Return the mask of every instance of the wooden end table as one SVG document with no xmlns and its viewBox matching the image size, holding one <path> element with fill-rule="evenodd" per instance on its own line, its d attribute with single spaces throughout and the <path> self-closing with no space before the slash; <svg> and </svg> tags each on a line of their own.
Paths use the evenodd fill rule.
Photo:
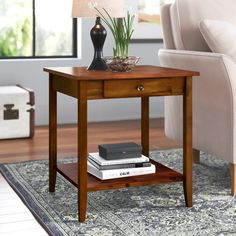
<svg viewBox="0 0 236 236">
<path fill-rule="evenodd" d="M 198 72 L 157 67 L 158 66 L 137 66 L 133 71 L 129 72 L 116 73 L 107 71 L 89 71 L 84 67 L 74 67 L 44 68 L 44 71 L 49 72 L 49 191 L 54 193 L 57 172 L 61 173 L 63 176 L 78 188 L 78 216 L 80 222 L 84 222 L 86 218 L 87 198 L 87 192 L 136 186 L 182 181 L 184 190 L 185 202 L 187 207 L 192 207 L 192 76 L 199 76 Z M 142 153 L 149 157 L 149 97 L 154 96 L 171 96 L 173 95 L 183 95 L 183 174 L 177 172 L 159 163 L 152 161 L 156 166 L 156 174 L 144 175 L 107 180 L 101 180 L 87 173 L 87 102 L 91 99 L 103 99 L 122 98 L 141 97 L 141 137 Z M 57 92 L 71 96 L 78 99 L 78 162 L 70 164 L 57 164 Z"/>
</svg>

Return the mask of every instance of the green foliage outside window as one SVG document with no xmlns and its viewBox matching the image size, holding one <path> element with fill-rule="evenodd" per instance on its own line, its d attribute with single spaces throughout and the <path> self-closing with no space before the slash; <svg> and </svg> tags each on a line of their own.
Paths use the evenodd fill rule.
<svg viewBox="0 0 236 236">
<path fill-rule="evenodd" d="M 0 0 L 0 59 L 28 58 L 41 57 L 72 57 L 76 56 L 76 21 L 72 19 L 70 15 L 71 9 L 71 1 L 65 0 Z"/>
<path fill-rule="evenodd" d="M 14 27 L 6 28 L 2 29 L 0 36 L 0 56 L 29 56 L 31 55 L 32 48 L 31 50 L 32 33 L 31 28 L 32 28 L 30 20 L 26 17 L 23 22 L 20 24 L 18 24 Z"/>
</svg>

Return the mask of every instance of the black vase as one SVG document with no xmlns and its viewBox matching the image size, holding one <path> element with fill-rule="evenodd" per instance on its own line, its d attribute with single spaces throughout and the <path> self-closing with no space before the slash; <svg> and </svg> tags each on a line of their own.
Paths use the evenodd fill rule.
<svg viewBox="0 0 236 236">
<path fill-rule="evenodd" d="M 93 43 L 94 49 L 94 55 L 93 60 L 91 64 L 88 68 L 88 70 L 107 70 L 107 66 L 105 62 L 102 57 L 103 57 L 103 52 L 102 54 L 103 48 L 103 46 L 107 35 L 107 31 L 106 30 L 101 23 L 101 21 L 100 17 L 96 17 L 96 22 L 93 28 L 91 29 L 90 34 Z"/>
</svg>

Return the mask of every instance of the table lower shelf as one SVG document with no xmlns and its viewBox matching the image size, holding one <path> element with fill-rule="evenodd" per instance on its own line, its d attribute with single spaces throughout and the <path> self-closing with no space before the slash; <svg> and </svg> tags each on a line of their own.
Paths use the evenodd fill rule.
<svg viewBox="0 0 236 236">
<path fill-rule="evenodd" d="M 169 183 L 174 182 L 183 181 L 183 176 L 182 174 L 163 165 L 159 163 L 152 161 L 156 166 L 156 173 L 152 174 L 135 176 L 129 177 L 119 178 L 107 180 L 101 180 L 90 174 L 87 175 L 87 191 L 93 191 L 113 189 L 124 188 L 134 186 L 140 186 L 154 184 Z M 57 164 L 57 171 L 61 174 L 68 180 L 78 188 L 77 171 L 77 163 L 71 163 L 67 164 Z"/>
</svg>

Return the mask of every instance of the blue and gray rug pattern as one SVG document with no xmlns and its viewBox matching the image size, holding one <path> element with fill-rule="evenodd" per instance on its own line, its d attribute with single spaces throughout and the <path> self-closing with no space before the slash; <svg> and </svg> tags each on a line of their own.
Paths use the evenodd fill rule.
<svg viewBox="0 0 236 236">
<path fill-rule="evenodd" d="M 201 153 L 201 163 L 193 165 L 193 207 L 189 208 L 185 207 L 182 183 L 178 183 L 137 187 L 114 190 L 91 192 L 88 195 L 87 218 L 85 223 L 79 223 L 77 216 L 77 189 L 58 173 L 56 189 L 55 193 L 48 193 L 48 160 L 26 162 L 22 163 L 1 165 L 0 170 L 7 180 L 23 200 L 50 235 L 58 235 L 112 236 L 138 236 L 142 235 L 149 236 L 175 236 L 188 236 L 196 235 L 201 236 L 212 235 L 236 235 L 236 198 L 230 195 L 230 179 L 228 163 L 213 157 L 213 156 Z M 167 165 L 181 172 L 182 162 L 182 151 L 179 149 L 160 151 L 151 152 L 151 158 Z M 63 162 L 69 162 L 73 159 L 64 159 Z"/>
</svg>

